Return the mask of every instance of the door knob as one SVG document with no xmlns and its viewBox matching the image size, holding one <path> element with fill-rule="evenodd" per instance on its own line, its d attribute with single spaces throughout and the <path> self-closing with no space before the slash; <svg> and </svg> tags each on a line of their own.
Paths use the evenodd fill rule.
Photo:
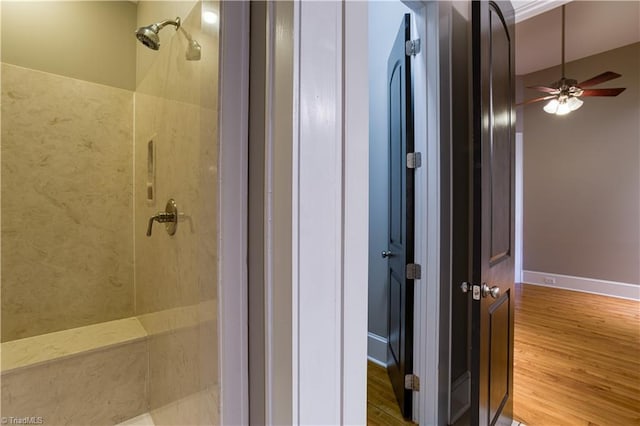
<svg viewBox="0 0 640 426">
<path fill-rule="evenodd" d="M 500 295 L 500 288 L 496 286 L 489 287 L 487 284 L 483 284 L 482 287 L 482 296 L 485 297 L 491 296 L 493 299 L 497 299 Z"/>
<path fill-rule="evenodd" d="M 394 255 L 392 252 L 387 250 L 388 251 L 382 251 L 381 254 L 382 258 L 386 258 L 390 257 Z"/>
</svg>

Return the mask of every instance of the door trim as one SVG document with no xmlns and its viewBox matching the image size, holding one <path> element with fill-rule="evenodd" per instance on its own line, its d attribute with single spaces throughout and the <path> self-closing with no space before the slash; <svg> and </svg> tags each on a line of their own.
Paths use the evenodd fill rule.
<svg viewBox="0 0 640 426">
<path fill-rule="evenodd" d="M 367 43 L 367 5 L 363 2 L 274 2 L 267 4 L 265 151 L 265 258 L 265 400 L 266 424 L 364 424 L 366 420 L 366 373 L 367 317 L 366 313 L 367 269 L 368 201 L 368 164 L 361 159 L 368 158 L 368 117 L 367 50 L 361 47 Z"/>
<path fill-rule="evenodd" d="M 293 203 L 293 308 L 294 424 L 366 424 L 366 345 L 367 341 L 366 306 L 368 246 L 368 211 L 368 163 L 362 160 L 368 158 L 368 108 L 357 108 L 368 98 L 366 45 L 367 5 L 363 2 L 296 2 L 294 17 L 294 76 Z"/>
<path fill-rule="evenodd" d="M 342 357 L 343 369 L 350 372 L 342 376 L 342 387 L 343 391 L 342 404 L 343 409 L 342 424 L 366 424 L 366 387 L 367 367 L 368 252 L 369 162 L 369 124 L 368 49 L 362 47 L 368 44 L 368 7 L 366 2 L 352 2 L 348 1 L 343 3 L 344 23 L 344 37 L 343 46 L 344 66 L 343 70 L 344 86 L 343 199 L 344 246 L 343 259 L 343 290 Z"/>
<path fill-rule="evenodd" d="M 219 124 L 218 197 L 219 201 L 218 236 L 219 292 L 218 326 L 219 338 L 220 424 L 248 424 L 248 324 L 247 269 L 246 260 L 247 248 L 248 116 L 249 22 L 249 7 L 247 2 L 221 2 L 220 55 L 219 87 L 220 93 Z"/>
</svg>

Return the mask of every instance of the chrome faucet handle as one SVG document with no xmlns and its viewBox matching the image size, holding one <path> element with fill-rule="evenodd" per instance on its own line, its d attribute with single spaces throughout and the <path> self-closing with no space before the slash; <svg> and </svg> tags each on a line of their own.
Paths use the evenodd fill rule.
<svg viewBox="0 0 640 426">
<path fill-rule="evenodd" d="M 148 224 L 146 236 L 150 237 L 152 233 L 153 222 L 156 221 L 159 223 L 166 223 L 166 230 L 169 235 L 174 235 L 177 229 L 178 215 L 177 205 L 173 199 L 170 199 L 167 203 L 164 212 L 159 212 L 155 215 L 150 217 Z"/>
<path fill-rule="evenodd" d="M 159 223 L 170 223 L 176 221 L 176 216 L 172 213 L 160 212 L 153 216 L 149 219 L 147 231 L 146 236 L 152 236 L 152 230 L 153 222 L 156 221 Z"/>
<path fill-rule="evenodd" d="M 152 231 L 153 223 L 157 216 L 158 215 L 153 215 L 155 216 L 151 216 L 149 220 L 147 229 L 146 236 L 149 237 L 152 235 Z"/>
</svg>

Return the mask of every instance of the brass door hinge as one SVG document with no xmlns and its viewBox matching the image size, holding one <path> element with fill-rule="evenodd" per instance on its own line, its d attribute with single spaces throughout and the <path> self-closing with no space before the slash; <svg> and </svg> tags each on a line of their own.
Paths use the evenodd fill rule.
<svg viewBox="0 0 640 426">
<path fill-rule="evenodd" d="M 405 389 L 409 390 L 416 391 L 416 392 L 420 390 L 420 381 L 418 376 L 412 374 L 409 374 L 405 375 Z"/>
<path fill-rule="evenodd" d="M 406 265 L 406 279 L 414 280 L 422 278 L 421 277 L 421 266 L 418 264 L 411 263 Z"/>
</svg>

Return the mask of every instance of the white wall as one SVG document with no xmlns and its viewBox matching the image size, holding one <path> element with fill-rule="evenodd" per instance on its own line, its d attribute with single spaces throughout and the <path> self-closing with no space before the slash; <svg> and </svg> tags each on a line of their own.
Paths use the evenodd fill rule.
<svg viewBox="0 0 640 426">
<path fill-rule="evenodd" d="M 368 332 L 383 339 L 370 336 L 368 355 L 381 362 L 386 362 L 386 344 L 385 340 L 388 335 L 388 314 L 387 301 L 388 295 L 387 262 L 380 253 L 388 248 L 388 159 L 387 62 L 390 51 L 404 14 L 411 12 L 405 5 L 399 1 L 378 1 L 369 3 L 369 93 L 370 97 L 369 108 L 369 139 L 370 143 L 369 158 L 369 264 Z"/>
</svg>

